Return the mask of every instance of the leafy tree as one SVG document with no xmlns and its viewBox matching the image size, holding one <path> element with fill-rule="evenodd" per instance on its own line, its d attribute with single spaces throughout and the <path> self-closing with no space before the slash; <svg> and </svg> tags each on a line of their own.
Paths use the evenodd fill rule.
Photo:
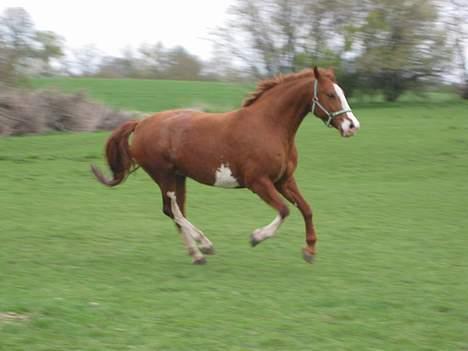
<svg viewBox="0 0 468 351">
<path fill-rule="evenodd" d="M 351 47 L 349 34 L 353 29 L 346 24 L 353 23 L 359 18 L 359 13 L 354 12 L 358 0 L 318 0 L 314 1 L 288 0 L 238 0 L 230 11 L 230 17 L 226 25 L 219 28 L 214 34 L 214 40 L 218 45 L 223 46 L 228 54 L 234 57 L 245 65 L 257 76 L 272 75 L 281 72 L 296 71 L 312 64 L 320 64 L 324 65 L 339 64 Z"/>
<path fill-rule="evenodd" d="M 36 50 L 36 55 L 44 64 L 44 74 L 50 74 L 51 70 L 50 64 L 52 59 L 64 57 L 63 41 L 65 40 L 53 32 L 49 31 L 37 31 L 35 39 L 39 46 Z"/>
<path fill-rule="evenodd" d="M 465 99 L 468 99 L 468 29 L 468 24 L 466 20 L 468 17 L 468 8 L 464 0 L 440 0 L 439 5 L 447 27 L 448 28 L 449 42 L 454 48 L 454 69 L 461 83 L 460 95 Z"/>
<path fill-rule="evenodd" d="M 164 72 L 167 68 L 169 63 L 167 55 L 166 50 L 161 42 L 151 45 L 146 44 L 141 46 L 138 50 L 141 56 L 142 69 L 145 71 L 146 75 L 152 78 L 157 78 L 163 76 Z"/>
<path fill-rule="evenodd" d="M 167 60 L 168 64 L 167 68 L 164 73 L 168 78 L 182 80 L 192 80 L 199 79 L 201 71 L 203 66 L 200 60 L 195 56 L 191 54 L 185 49 L 179 46 L 172 49 L 167 52 Z"/>
<path fill-rule="evenodd" d="M 98 71 L 103 59 L 100 52 L 96 46 L 92 44 L 88 44 L 78 49 L 73 52 L 74 59 L 73 65 L 80 75 L 89 76 L 94 75 Z"/>
<path fill-rule="evenodd" d="M 395 101 L 406 90 L 423 78 L 435 76 L 442 72 L 442 66 L 447 60 L 449 51 L 445 44 L 446 34 L 443 28 L 437 26 L 437 9 L 432 0 L 409 0 L 402 2 L 398 2 L 391 0 L 370 0 L 362 6 L 367 14 L 366 18 L 356 34 L 359 41 L 361 51 L 357 61 L 358 70 L 367 78 L 370 85 L 376 86 L 375 82 L 378 82 L 386 100 Z"/>
<path fill-rule="evenodd" d="M 37 67 L 38 60 L 42 61 L 45 67 L 46 73 L 50 71 L 50 63 L 52 59 L 63 57 L 63 39 L 54 33 L 49 31 L 36 31 L 31 18 L 27 12 L 22 8 L 7 8 L 0 18 L 0 80 L 10 84 L 14 84 L 34 68 Z"/>
<path fill-rule="evenodd" d="M 221 27 L 214 33 L 216 42 L 225 48 L 227 52 L 248 67 L 255 75 L 260 76 L 265 74 L 270 75 L 286 70 L 291 70 L 296 52 L 307 30 L 302 1 L 272 0 L 262 0 L 258 1 L 246 0 L 239 0 L 230 10 L 231 16 L 226 25 Z"/>
<path fill-rule="evenodd" d="M 32 20 L 28 13 L 22 8 L 7 8 L 4 12 L 0 19 L 0 28 L 2 39 L 2 43 L 8 47 L 15 50 L 17 55 L 28 53 L 32 48 L 34 40 L 34 36 L 35 32 Z"/>
<path fill-rule="evenodd" d="M 348 92 L 359 85 L 360 90 L 364 87 L 383 92 L 385 99 L 393 102 L 406 90 L 431 77 L 436 76 L 442 72 L 442 65 L 451 58 L 446 42 L 446 32 L 444 27 L 439 25 L 438 10 L 434 0 L 407 0 L 403 1 L 385 0 L 320 0 L 310 1 L 288 0 L 238 0 L 231 10 L 231 17 L 226 25 L 220 28 L 215 34 L 215 41 L 224 47 L 227 53 L 241 62 L 258 76 L 275 74 L 285 71 L 293 71 L 314 65 L 334 66 L 340 79 Z"/>
<path fill-rule="evenodd" d="M 23 8 L 7 8 L 4 12 L 0 19 L 0 79 L 5 82 L 11 84 L 18 80 L 24 69 L 27 64 L 27 58 L 31 57 L 34 40 L 34 26 L 28 13 Z"/>
<path fill-rule="evenodd" d="M 203 67 L 203 63 L 195 56 L 191 54 L 183 47 L 176 47 L 167 49 L 160 43 L 153 45 L 145 45 L 139 48 L 137 52 L 133 52 L 130 48 L 124 49 L 122 57 L 110 57 L 104 58 L 96 70 L 95 74 L 99 76 L 110 77 L 151 78 L 156 79 L 168 79 L 191 80 L 200 79 Z"/>
</svg>

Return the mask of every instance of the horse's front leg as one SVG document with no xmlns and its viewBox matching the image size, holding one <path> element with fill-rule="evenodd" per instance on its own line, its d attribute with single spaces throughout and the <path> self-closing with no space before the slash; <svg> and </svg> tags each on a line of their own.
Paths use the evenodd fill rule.
<svg viewBox="0 0 468 351">
<path fill-rule="evenodd" d="M 255 230 L 251 236 L 251 245 L 255 246 L 261 242 L 273 236 L 277 231 L 284 220 L 289 214 L 289 210 L 288 208 L 281 198 L 273 183 L 267 178 L 263 178 L 253 183 L 249 188 L 259 196 L 263 200 L 272 207 L 278 211 L 278 213 L 274 220 L 269 224 L 261 228 Z"/>
<path fill-rule="evenodd" d="M 306 234 L 306 242 L 307 246 L 303 250 L 303 257 L 307 262 L 312 263 L 314 259 L 316 250 L 315 246 L 317 239 L 312 217 L 313 217 L 312 211 L 308 203 L 302 196 L 297 186 L 295 179 L 292 176 L 288 178 L 277 183 L 276 186 L 279 192 L 289 201 L 296 206 L 297 206 L 303 216 L 305 224 Z"/>
</svg>

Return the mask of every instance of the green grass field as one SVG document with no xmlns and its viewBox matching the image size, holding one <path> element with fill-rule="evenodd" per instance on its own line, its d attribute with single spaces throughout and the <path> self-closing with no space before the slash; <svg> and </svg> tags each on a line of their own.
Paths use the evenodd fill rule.
<svg viewBox="0 0 468 351">
<path fill-rule="evenodd" d="M 114 107 L 133 110 L 151 112 L 183 107 L 200 108 L 207 110 L 229 110 L 238 107 L 247 92 L 252 89 L 254 85 L 213 82 L 175 81 L 160 80 L 104 79 L 82 78 L 73 79 L 61 78 L 52 78 L 48 79 L 36 79 L 31 82 L 33 88 L 53 88 L 68 92 L 75 92 L 84 91 L 97 100 L 104 102 Z"/>
<path fill-rule="evenodd" d="M 358 136 L 346 140 L 314 118 L 306 118 L 297 137 L 300 159 L 297 177 L 299 185 L 313 208 L 319 237 L 317 262 L 309 266 L 300 257 L 304 239 L 302 218 L 295 208 L 277 236 L 253 249 L 248 245 L 251 231 L 272 221 L 274 212 L 247 190 L 228 190 L 206 187 L 192 182 L 188 183 L 188 218 L 208 235 L 218 251 L 205 266 L 192 266 L 172 222 L 162 215 L 159 190 L 141 169 L 118 188 L 107 189 L 95 181 L 88 170 L 91 162 L 104 167 L 102 152 L 107 133 L 61 134 L 0 138 L 0 350 L 214 350 L 444 350 L 468 351 L 468 104 L 451 100 L 424 103 L 407 101 L 394 105 L 356 104 L 355 112 L 363 126 Z M 68 91 L 89 87 L 90 95 L 115 106 L 144 111 L 199 104 L 221 109 L 239 105 L 246 87 L 226 84 L 169 83 L 144 81 L 70 81 Z"/>
</svg>

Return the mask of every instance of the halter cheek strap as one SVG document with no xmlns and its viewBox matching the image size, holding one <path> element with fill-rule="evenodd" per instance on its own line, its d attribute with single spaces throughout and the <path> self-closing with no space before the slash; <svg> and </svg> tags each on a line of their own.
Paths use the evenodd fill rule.
<svg viewBox="0 0 468 351">
<path fill-rule="evenodd" d="M 318 95 L 318 81 L 316 78 L 314 81 L 314 91 L 313 102 L 311 112 L 315 114 L 315 109 L 317 105 L 325 114 L 326 114 L 328 118 L 326 122 L 323 120 L 327 127 L 332 127 L 331 123 L 335 117 L 348 112 L 352 112 L 352 110 L 350 109 L 344 109 L 334 112 L 330 112 L 319 102 Z"/>
</svg>

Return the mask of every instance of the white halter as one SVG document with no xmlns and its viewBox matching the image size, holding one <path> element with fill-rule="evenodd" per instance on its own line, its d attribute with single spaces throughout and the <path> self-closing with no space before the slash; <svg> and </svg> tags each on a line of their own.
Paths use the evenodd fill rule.
<svg viewBox="0 0 468 351">
<path fill-rule="evenodd" d="M 311 112 L 315 114 L 315 109 L 317 105 L 326 115 L 327 115 L 328 119 L 325 123 L 327 127 L 331 127 L 331 123 L 333 119 L 337 116 L 348 112 L 352 112 L 352 110 L 350 109 L 344 109 L 334 112 L 330 112 L 319 102 L 318 95 L 318 81 L 316 78 L 314 81 L 314 94 L 312 107 Z"/>
</svg>

